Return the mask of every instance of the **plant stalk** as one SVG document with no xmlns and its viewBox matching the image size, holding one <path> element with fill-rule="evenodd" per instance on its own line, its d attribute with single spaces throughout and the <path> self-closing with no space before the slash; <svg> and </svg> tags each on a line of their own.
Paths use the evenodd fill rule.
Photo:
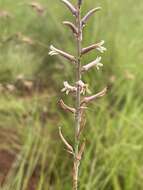
<svg viewBox="0 0 143 190">
<path fill-rule="evenodd" d="M 81 16 L 81 8 L 83 1 L 84 0 L 77 0 L 77 6 L 73 5 L 70 1 L 71 0 L 61 0 L 61 1 L 69 10 L 76 19 L 76 22 L 74 23 L 68 21 L 64 21 L 63 24 L 69 27 L 76 38 L 76 48 L 77 55 L 72 55 L 66 52 L 56 48 L 52 45 L 50 47 L 49 55 L 51 56 L 55 55 L 59 55 L 65 58 L 76 66 L 75 71 L 75 84 L 74 86 L 70 85 L 67 81 L 64 81 L 64 87 L 61 91 L 66 93 L 67 94 L 72 93 L 72 96 L 74 93 L 75 103 L 75 107 L 71 107 L 65 104 L 62 99 L 58 102 L 63 110 L 71 113 L 75 116 L 74 120 L 75 124 L 74 129 L 74 133 L 75 139 L 74 146 L 69 144 L 67 140 L 64 137 L 61 131 L 61 128 L 59 128 L 59 134 L 63 142 L 67 149 L 67 152 L 73 155 L 73 176 L 72 183 L 73 181 L 72 188 L 74 190 L 78 190 L 79 188 L 78 183 L 79 185 L 79 168 L 84 151 L 85 147 L 85 142 L 84 140 L 81 144 L 81 133 L 85 124 L 84 112 L 87 107 L 87 104 L 98 98 L 104 96 L 108 88 L 105 88 L 100 92 L 96 94 L 89 96 L 84 96 L 85 94 L 90 92 L 88 88 L 88 84 L 84 83 L 82 80 L 82 73 L 86 71 L 87 71 L 94 66 L 99 70 L 99 67 L 101 67 L 104 65 L 99 61 L 101 61 L 101 57 L 97 57 L 94 61 L 83 66 L 81 65 L 82 60 L 81 59 L 83 54 L 85 54 L 94 49 L 99 51 L 102 53 L 107 50 L 104 46 L 103 48 L 104 40 L 99 43 L 91 45 L 82 49 L 82 38 L 83 28 L 87 23 L 87 22 L 92 15 L 97 11 L 101 9 L 100 7 L 94 8 L 87 12 L 83 18 Z M 76 91 L 76 96 L 75 94 Z"/>
<path fill-rule="evenodd" d="M 80 160 L 78 160 L 79 144 L 79 135 L 78 135 L 80 130 L 81 112 L 80 107 L 81 99 L 80 90 L 80 86 L 77 86 L 76 101 L 76 107 L 75 124 L 75 154 L 74 158 L 73 175 L 73 190 L 77 190 L 78 188 L 78 184 L 79 170 Z M 76 23 L 77 28 L 78 28 L 77 45 L 77 56 L 76 73 L 76 82 L 80 81 L 81 79 L 81 54 L 82 46 L 81 48 L 82 36 L 81 19 L 81 10 L 79 5 L 78 7 L 78 13 Z"/>
</svg>

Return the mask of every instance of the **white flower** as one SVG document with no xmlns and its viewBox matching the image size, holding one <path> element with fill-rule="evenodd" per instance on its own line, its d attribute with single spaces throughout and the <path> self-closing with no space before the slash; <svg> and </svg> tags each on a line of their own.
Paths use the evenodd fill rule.
<svg viewBox="0 0 143 190">
<path fill-rule="evenodd" d="M 80 93 L 84 95 L 86 92 L 90 94 L 91 93 L 88 87 L 88 84 L 86 84 L 81 80 L 80 80 L 75 84 L 78 84 L 76 85 L 80 87 Z"/>
<path fill-rule="evenodd" d="M 100 70 L 98 69 L 104 65 L 99 61 L 101 61 L 101 57 L 97 57 L 96 60 L 95 60 L 88 64 L 83 66 L 82 69 L 83 73 L 85 71 L 87 71 L 94 66 L 96 66 L 97 70 Z"/>
<path fill-rule="evenodd" d="M 104 41 L 101 41 L 101 42 L 93 44 L 87 47 L 83 48 L 82 47 L 82 52 L 81 52 L 83 55 L 95 49 L 101 52 L 101 53 L 105 53 L 103 52 L 107 50 L 104 46 L 103 48 Z"/>
<path fill-rule="evenodd" d="M 103 46 L 105 42 L 103 41 L 101 41 L 101 42 L 97 44 L 97 48 L 96 49 L 102 53 L 104 53 L 104 51 L 108 50 L 104 47 Z"/>
<path fill-rule="evenodd" d="M 52 45 L 50 47 L 51 52 L 50 50 L 49 55 L 51 56 L 60 54 L 56 51 L 58 50 Z"/>
<path fill-rule="evenodd" d="M 99 71 L 100 67 L 103 67 L 103 64 L 99 62 L 99 63 L 96 64 L 97 71 L 98 69 Z"/>
<path fill-rule="evenodd" d="M 64 81 L 64 88 L 60 91 L 65 92 L 66 92 L 67 96 L 69 93 L 70 92 L 76 92 L 77 90 L 77 88 L 73 86 L 72 86 L 66 81 Z"/>
<path fill-rule="evenodd" d="M 77 61 L 76 60 L 74 56 L 69 54 L 70 53 L 68 53 L 56 48 L 52 45 L 50 47 L 49 55 L 51 56 L 56 55 L 60 55 L 65 58 L 73 62 Z"/>
</svg>

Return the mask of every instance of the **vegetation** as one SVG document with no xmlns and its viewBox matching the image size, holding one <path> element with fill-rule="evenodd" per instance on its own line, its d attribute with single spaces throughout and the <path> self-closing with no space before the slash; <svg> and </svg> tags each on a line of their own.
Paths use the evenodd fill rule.
<svg viewBox="0 0 143 190">
<path fill-rule="evenodd" d="M 66 79 L 72 81 L 71 68 L 63 59 L 59 61 L 48 56 L 49 46 L 51 42 L 60 47 L 74 53 L 73 35 L 67 35 L 67 31 L 60 23 L 65 17 L 71 19 L 70 15 L 65 12 L 63 6 L 56 0 L 52 2 L 49 0 L 39 0 L 40 4 L 44 7 L 44 13 L 39 15 L 36 10 L 31 7 L 28 0 L 16 0 L 11 3 L 11 0 L 0 0 L 0 10 L 6 10 L 10 15 L 6 17 L 1 14 L 0 19 L 0 84 L 0 125 L 1 129 L 0 136 L 0 180 L 2 190 L 62 190 L 60 189 L 69 190 L 71 186 L 69 174 L 71 170 L 70 159 L 64 150 L 58 134 L 58 126 L 62 124 L 67 140 L 71 143 L 75 140 L 70 138 L 73 134 L 69 129 L 69 125 L 72 121 L 57 105 L 57 93 L 61 88 L 62 81 Z M 80 176 L 80 190 L 139 190 L 143 189 L 142 171 L 143 159 L 142 153 L 143 149 L 143 110 L 142 97 L 143 85 L 142 62 L 143 56 L 142 51 L 143 45 L 142 30 L 143 32 L 142 12 L 143 2 L 138 0 L 138 3 L 132 0 L 123 1 L 104 0 L 98 1 L 89 0 L 85 2 L 84 14 L 88 7 L 99 6 L 103 7 L 102 14 L 98 13 L 95 17 L 90 20 L 91 30 L 85 30 L 84 33 L 85 38 L 84 45 L 104 39 L 108 50 L 103 57 L 104 67 L 99 73 L 92 72 L 84 78 L 89 83 L 93 80 L 91 90 L 96 91 L 108 84 L 109 91 L 106 97 L 96 102 L 89 110 L 87 114 L 87 125 L 90 126 L 84 130 L 87 137 L 86 153 L 83 158 Z M 87 57 L 84 57 L 83 62 L 89 62 L 95 58 L 95 54 L 91 54 Z"/>
</svg>

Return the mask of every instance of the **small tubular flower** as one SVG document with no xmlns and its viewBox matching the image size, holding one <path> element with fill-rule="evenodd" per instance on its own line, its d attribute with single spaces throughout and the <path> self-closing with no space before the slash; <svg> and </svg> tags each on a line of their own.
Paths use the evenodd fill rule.
<svg viewBox="0 0 143 190">
<path fill-rule="evenodd" d="M 99 61 L 101 61 L 101 57 L 97 57 L 97 59 L 88 64 L 83 66 L 82 68 L 82 72 L 87 71 L 94 66 L 96 66 L 97 70 L 100 70 L 98 69 L 104 65 Z"/>
<path fill-rule="evenodd" d="M 94 44 L 82 49 L 82 55 L 83 55 L 91 51 L 92 50 L 96 49 L 102 53 L 104 53 L 104 51 L 108 50 L 104 47 L 103 46 L 105 42 L 103 41 L 100 42 L 95 44 Z"/>
<path fill-rule="evenodd" d="M 96 49 L 102 53 L 105 53 L 103 52 L 107 50 L 108 49 L 103 46 L 105 42 L 103 39 L 99 44 L 98 42 Z"/>
<path fill-rule="evenodd" d="M 85 97 L 84 98 L 81 103 L 81 105 L 88 103 L 90 103 L 90 102 L 95 100 L 96 99 L 101 97 L 105 95 L 107 91 L 107 87 L 105 87 L 102 91 L 96 94 L 91 96 Z"/>
<path fill-rule="evenodd" d="M 77 87 L 73 86 L 72 86 L 66 81 L 64 81 L 64 88 L 60 91 L 65 92 L 67 93 L 65 94 L 69 94 L 69 92 L 76 92 L 77 91 Z"/>
<path fill-rule="evenodd" d="M 74 16 L 77 16 L 77 9 L 67 0 L 61 0 L 67 7 L 72 13 Z"/>
<path fill-rule="evenodd" d="M 78 80 L 80 81 L 76 82 L 76 84 L 79 88 L 80 86 L 80 93 L 84 95 L 86 92 L 90 94 L 91 93 L 88 87 L 88 84 L 85 84 L 82 80 Z"/>
<path fill-rule="evenodd" d="M 75 62 L 76 60 L 74 56 L 67 53 L 54 47 L 52 44 L 50 47 L 49 55 L 51 56 L 56 55 L 61 55 L 62 56 L 70 61 Z"/>
</svg>

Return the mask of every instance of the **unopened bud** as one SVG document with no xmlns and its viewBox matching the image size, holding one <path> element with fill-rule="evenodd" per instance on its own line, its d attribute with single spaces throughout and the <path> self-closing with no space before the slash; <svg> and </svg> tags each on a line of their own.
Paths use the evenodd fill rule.
<svg viewBox="0 0 143 190">
<path fill-rule="evenodd" d="M 65 104 L 63 100 L 61 99 L 59 102 L 59 104 L 63 110 L 70 112 L 75 114 L 76 112 L 75 108 L 73 108 Z"/>
<path fill-rule="evenodd" d="M 101 7 L 96 7 L 98 8 L 95 8 L 89 11 L 83 18 L 81 22 L 82 22 L 82 26 L 86 26 L 85 25 L 90 17 L 96 12 L 99 10 L 101 10 Z"/>
<path fill-rule="evenodd" d="M 64 21 L 63 24 L 69 27 L 74 34 L 77 35 L 78 33 L 77 27 L 72 23 L 68 21 Z"/>
<path fill-rule="evenodd" d="M 67 0 L 61 0 L 68 8 L 72 13 L 74 16 L 77 16 L 77 9 Z"/>
<path fill-rule="evenodd" d="M 73 153 L 73 148 L 67 141 L 64 137 L 61 130 L 61 127 L 59 127 L 59 134 L 61 139 L 67 148 L 67 150 L 71 153 Z"/>
</svg>

